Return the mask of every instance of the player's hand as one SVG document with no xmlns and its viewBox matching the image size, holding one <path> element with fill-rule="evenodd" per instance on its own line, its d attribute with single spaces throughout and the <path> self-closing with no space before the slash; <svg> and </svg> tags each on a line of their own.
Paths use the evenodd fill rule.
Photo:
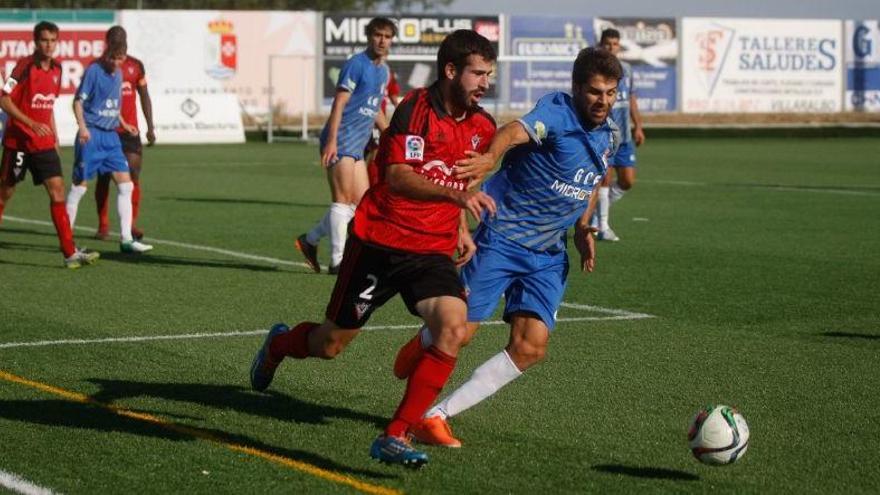
<svg viewBox="0 0 880 495">
<path fill-rule="evenodd" d="M 138 135 L 138 131 L 136 127 L 127 123 L 123 123 L 123 127 L 124 129 L 129 135 L 136 136 Z"/>
<path fill-rule="evenodd" d="M 455 177 L 459 179 L 471 179 L 471 185 L 468 187 L 475 187 L 494 167 L 496 161 L 494 157 L 488 154 L 481 154 L 471 150 L 466 150 L 465 154 L 469 157 L 456 161 L 454 173 Z"/>
<path fill-rule="evenodd" d="M 149 128 L 146 133 L 147 142 L 147 146 L 151 146 L 155 144 L 156 138 L 155 132 L 153 128 Z"/>
<path fill-rule="evenodd" d="M 40 122 L 32 121 L 30 126 L 33 131 L 39 136 L 48 136 L 53 134 L 52 128 L 48 125 Z"/>
<path fill-rule="evenodd" d="M 78 139 L 81 144 L 83 144 L 87 143 L 90 139 L 90 133 L 87 127 L 81 127 L 78 131 Z"/>
<path fill-rule="evenodd" d="M 641 126 L 636 126 L 633 131 L 633 136 L 636 146 L 640 146 L 645 140 L 645 135 L 643 130 Z"/>
<path fill-rule="evenodd" d="M 338 160 L 337 151 L 338 151 L 336 141 L 328 141 L 323 150 L 322 149 L 321 163 L 324 168 L 328 168 L 332 165 Z"/>
<path fill-rule="evenodd" d="M 581 272 L 593 272 L 595 265 L 595 242 L 593 232 L 597 229 L 587 226 L 576 224 L 574 238 L 575 245 L 580 255 Z"/>
<path fill-rule="evenodd" d="M 497 208 L 494 200 L 492 197 L 481 191 L 468 190 L 461 193 L 456 202 L 461 209 L 466 209 L 476 220 L 480 220 L 482 212 L 486 210 L 490 216 L 494 216 Z"/>
<path fill-rule="evenodd" d="M 464 265 L 473 257 L 476 252 L 477 248 L 468 229 L 459 229 L 458 253 L 458 257 L 455 263 L 456 267 L 460 267 Z"/>
</svg>

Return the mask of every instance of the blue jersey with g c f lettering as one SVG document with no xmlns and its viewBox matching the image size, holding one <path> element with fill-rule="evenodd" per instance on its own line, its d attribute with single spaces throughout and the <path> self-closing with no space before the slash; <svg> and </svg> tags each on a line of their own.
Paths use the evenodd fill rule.
<svg viewBox="0 0 880 495">
<path fill-rule="evenodd" d="M 357 160 L 363 159 L 363 152 L 370 138 L 375 119 L 385 94 L 390 72 L 388 66 L 383 62 L 376 65 L 366 52 L 361 52 L 346 61 L 340 72 L 336 88 L 350 92 L 350 98 L 344 107 L 337 135 L 338 156 L 350 156 Z M 322 150 L 329 130 L 329 121 L 322 130 L 321 143 Z"/>
<path fill-rule="evenodd" d="M 581 120 L 570 95 L 562 92 L 552 92 L 541 98 L 533 109 L 519 120 L 531 138 L 530 142 L 515 147 L 506 153 L 499 171 L 484 184 L 483 190 L 493 197 L 497 205 L 496 216 L 483 218 L 484 224 L 509 240 L 536 251 L 560 252 L 565 250 L 566 232 L 586 210 L 592 190 L 606 172 L 607 162 L 618 142 L 618 130 L 609 119 L 597 126 Z"/>
<path fill-rule="evenodd" d="M 104 130 L 115 130 L 119 125 L 122 77 L 121 71 L 117 69 L 112 73 L 107 73 L 99 62 L 95 61 L 88 66 L 75 95 L 75 99 L 79 100 L 83 103 L 84 119 L 87 127 L 93 127 Z"/>
</svg>

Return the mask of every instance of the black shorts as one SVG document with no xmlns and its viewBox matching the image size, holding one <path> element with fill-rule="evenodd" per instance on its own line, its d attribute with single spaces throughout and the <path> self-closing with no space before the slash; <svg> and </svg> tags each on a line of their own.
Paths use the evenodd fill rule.
<svg viewBox="0 0 880 495">
<path fill-rule="evenodd" d="M 458 297 L 466 301 L 466 295 L 454 263 L 450 257 L 442 254 L 418 254 L 386 248 L 365 243 L 354 235 L 349 234 L 335 287 L 326 311 L 326 318 L 342 328 L 361 328 L 369 319 L 373 311 L 399 293 L 411 314 L 418 316 L 416 304 L 425 299 L 442 296 Z"/>
<path fill-rule="evenodd" d="M 4 147 L 2 157 L 0 161 L 0 182 L 7 185 L 15 185 L 25 179 L 26 173 L 30 169 L 33 185 L 40 185 L 50 178 L 58 176 L 63 176 L 60 157 L 55 149 L 31 153 L 19 151 Z"/>
<path fill-rule="evenodd" d="M 122 147 L 123 153 L 127 155 L 132 154 L 142 155 L 143 146 L 141 142 L 140 135 L 132 135 L 126 132 L 120 132 L 119 136 Z"/>
</svg>

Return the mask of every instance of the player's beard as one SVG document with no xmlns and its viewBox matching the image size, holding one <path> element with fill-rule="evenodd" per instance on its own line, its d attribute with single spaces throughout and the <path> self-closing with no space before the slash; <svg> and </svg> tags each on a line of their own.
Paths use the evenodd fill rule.
<svg viewBox="0 0 880 495">
<path fill-rule="evenodd" d="M 472 102 L 470 97 L 478 91 L 468 92 L 461 82 L 460 77 L 457 77 L 453 82 L 450 93 L 455 106 L 464 110 L 473 110 L 478 106 L 478 102 Z"/>
</svg>

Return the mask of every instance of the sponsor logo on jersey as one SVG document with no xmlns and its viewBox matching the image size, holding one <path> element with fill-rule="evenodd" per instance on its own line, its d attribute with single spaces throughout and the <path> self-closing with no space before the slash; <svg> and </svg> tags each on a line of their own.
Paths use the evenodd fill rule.
<svg viewBox="0 0 880 495">
<path fill-rule="evenodd" d="M 54 94 L 45 95 L 38 93 L 32 97 L 31 104 L 31 108 L 35 109 L 48 110 L 52 110 L 54 106 L 55 98 Z"/>
<path fill-rule="evenodd" d="M 424 140 L 421 136 L 413 135 L 407 135 L 405 139 L 405 160 L 418 160 L 420 161 L 424 159 L 424 149 L 425 145 Z"/>
<path fill-rule="evenodd" d="M 355 313 L 356 319 L 360 320 L 363 316 L 369 309 L 371 306 L 371 304 L 366 302 L 360 302 L 355 305 Z"/>
<path fill-rule="evenodd" d="M 432 160 L 416 170 L 420 174 L 435 184 L 445 187 L 458 190 L 464 190 L 466 186 L 466 182 L 453 177 L 454 168 L 439 160 Z"/>
</svg>

